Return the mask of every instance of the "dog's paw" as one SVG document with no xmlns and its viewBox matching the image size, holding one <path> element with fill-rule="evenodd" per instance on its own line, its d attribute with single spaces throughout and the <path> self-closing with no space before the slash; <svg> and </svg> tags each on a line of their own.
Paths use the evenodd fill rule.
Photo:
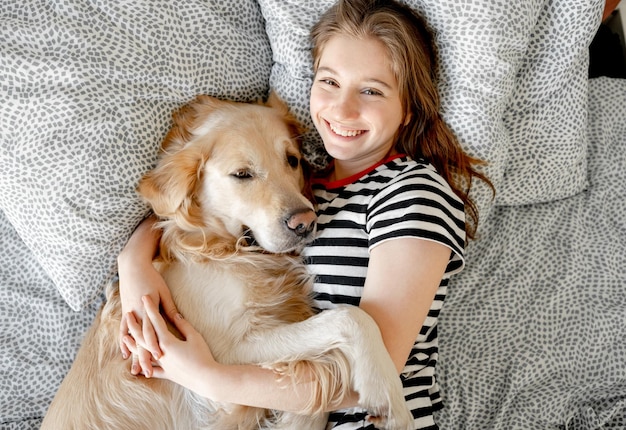
<svg viewBox="0 0 626 430">
<path fill-rule="evenodd" d="M 369 411 L 369 420 L 375 424 L 378 428 L 390 430 L 408 430 L 414 428 L 413 417 L 404 397 L 402 383 L 390 358 L 388 363 L 384 362 L 372 363 L 373 365 L 365 375 L 355 375 L 354 386 L 359 395 L 359 404 Z"/>
<path fill-rule="evenodd" d="M 372 410 L 366 419 L 377 427 L 376 428 L 388 430 L 414 430 L 414 422 L 413 417 L 405 402 L 401 402 L 403 403 L 397 407 L 385 410 L 378 413 L 372 413 Z"/>
<path fill-rule="evenodd" d="M 353 337 L 352 347 L 355 359 L 352 365 L 352 385 L 354 390 L 359 393 L 359 404 L 370 412 L 370 421 L 376 423 L 377 427 L 389 430 L 408 430 L 414 427 L 412 415 L 404 398 L 402 384 L 394 364 L 385 348 L 383 340 L 377 325 L 371 317 L 358 309 L 351 309 L 350 320 L 357 326 L 354 330 L 357 335 Z M 347 323 L 344 328 L 351 327 Z"/>
<path fill-rule="evenodd" d="M 388 419 L 388 417 L 372 416 L 367 416 L 367 421 L 375 425 L 377 429 L 386 430 L 414 430 L 414 423 L 412 419 L 408 422 L 401 422 L 392 419 Z"/>
<path fill-rule="evenodd" d="M 399 387 L 394 384 L 393 386 L 379 386 L 379 390 L 387 394 L 383 402 L 377 395 L 375 399 L 370 396 L 366 397 L 360 394 L 359 404 L 368 411 L 368 415 L 367 419 L 381 429 L 392 430 L 410 430 L 414 428 L 414 421 L 413 416 L 406 402 L 402 393 L 401 386 Z"/>
</svg>

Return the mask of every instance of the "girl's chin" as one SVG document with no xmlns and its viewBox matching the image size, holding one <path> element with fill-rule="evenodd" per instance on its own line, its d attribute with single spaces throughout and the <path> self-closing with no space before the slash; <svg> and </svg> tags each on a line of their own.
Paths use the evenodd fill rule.
<svg viewBox="0 0 626 430">
<path fill-rule="evenodd" d="M 334 159 L 343 161 L 348 160 L 355 156 L 355 155 L 351 150 L 331 144 L 324 142 L 324 146 L 327 153 Z"/>
</svg>

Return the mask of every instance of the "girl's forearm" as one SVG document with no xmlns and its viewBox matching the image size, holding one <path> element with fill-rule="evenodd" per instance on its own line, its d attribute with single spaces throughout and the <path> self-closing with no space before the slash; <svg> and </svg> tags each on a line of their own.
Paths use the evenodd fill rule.
<svg viewBox="0 0 626 430">
<path fill-rule="evenodd" d="M 307 409 L 316 384 L 304 375 L 299 382 L 289 378 L 283 378 L 272 370 L 253 365 L 223 365 L 214 363 L 214 365 L 206 369 L 206 389 L 205 396 L 219 402 L 239 404 L 255 407 L 281 410 L 289 412 L 312 412 Z M 334 410 L 357 405 L 358 395 L 352 391 L 341 403 L 329 405 L 326 412 Z"/>
<path fill-rule="evenodd" d="M 227 403 L 293 412 L 305 413 L 309 411 L 319 409 L 319 404 L 308 408 L 312 393 L 316 392 L 317 385 L 313 377 L 313 372 L 307 365 L 298 370 L 298 380 L 283 376 L 272 370 L 251 364 L 221 364 L 216 361 L 207 343 L 199 332 L 181 314 L 177 314 L 171 319 L 181 335 L 182 339 L 172 334 L 155 301 L 145 295 L 142 299 L 147 319 L 141 326 L 131 314 L 128 318 L 128 328 L 132 336 L 125 336 L 131 349 L 138 345 L 152 352 L 154 360 L 159 364 L 154 369 L 153 377 L 168 379 L 216 402 Z M 323 409 L 333 410 L 357 404 L 357 396 L 350 392 L 340 403 L 329 405 Z M 158 341 L 158 350 L 147 343 L 144 335 L 150 331 Z M 146 321 L 151 323 L 146 327 Z"/>
<path fill-rule="evenodd" d="M 150 216 L 140 223 L 129 239 L 127 243 L 121 252 L 118 257 L 118 264 L 122 269 L 130 266 L 135 267 L 145 265 L 152 264 L 152 260 L 157 251 L 161 235 L 161 230 L 153 228 L 156 222 L 155 216 Z"/>
</svg>

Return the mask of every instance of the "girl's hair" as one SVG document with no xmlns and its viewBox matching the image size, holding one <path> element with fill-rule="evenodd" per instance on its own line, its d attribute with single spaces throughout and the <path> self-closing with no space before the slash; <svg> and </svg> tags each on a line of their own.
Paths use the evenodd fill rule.
<svg viewBox="0 0 626 430">
<path fill-rule="evenodd" d="M 437 84 L 437 55 L 432 35 L 424 20 L 409 7 L 393 0 L 340 0 L 325 13 L 311 30 L 314 70 L 317 70 L 321 54 L 326 44 L 332 37 L 339 35 L 361 38 L 376 38 L 385 46 L 391 60 L 392 70 L 398 83 L 404 114 L 410 116 L 409 124 L 400 128 L 395 149 L 416 159 L 423 158 L 431 163 L 449 184 L 454 192 L 463 200 L 470 223 L 465 223 L 468 240 L 474 238 L 478 222 L 478 208 L 468 195 L 474 178 L 482 179 L 493 191 L 493 186 L 487 177 L 476 169 L 484 162 L 465 153 L 453 132 L 442 119 L 440 112 L 440 101 Z"/>
</svg>

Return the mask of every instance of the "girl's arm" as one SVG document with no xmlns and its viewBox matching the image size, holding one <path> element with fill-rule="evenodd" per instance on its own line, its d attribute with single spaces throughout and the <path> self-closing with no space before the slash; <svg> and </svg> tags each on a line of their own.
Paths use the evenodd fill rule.
<svg viewBox="0 0 626 430">
<path fill-rule="evenodd" d="M 272 371 L 252 365 L 224 365 L 216 363 L 206 343 L 198 332 L 179 315 L 173 320 L 186 339 L 182 342 L 169 332 L 152 299 L 145 298 L 146 312 L 151 324 L 147 330 L 131 317 L 128 321 L 132 338 L 128 336 L 124 339 L 132 349 L 136 348 L 136 342 L 151 350 L 160 367 L 154 369 L 154 377 L 170 379 L 201 395 L 216 401 L 288 411 L 299 411 L 304 406 L 311 389 L 310 384 L 302 383 L 294 384 L 290 381 L 279 381 Z M 450 257 L 450 249 L 434 242 L 410 238 L 384 242 L 372 250 L 366 283 L 360 306 L 372 316 L 380 328 L 386 347 L 399 372 L 403 369 L 408 356 L 426 317 Z M 332 408 L 356 406 L 358 396 L 353 393 L 350 398 Z M 146 338 L 143 334 L 153 332 Z"/>
<path fill-rule="evenodd" d="M 376 322 L 381 332 L 384 343 L 399 373 L 402 371 L 417 337 L 427 316 L 450 258 L 451 249 L 437 242 L 414 238 L 401 238 L 383 242 L 371 250 L 367 275 L 360 305 Z"/>
<path fill-rule="evenodd" d="M 132 354 L 133 362 L 131 368 L 133 374 L 143 373 L 147 377 L 153 376 L 172 380 L 206 397 L 219 401 L 268 408 L 298 411 L 302 409 L 308 400 L 312 389 L 311 384 L 304 383 L 294 384 L 290 381 L 279 381 L 273 371 L 256 366 L 227 366 L 216 363 L 204 339 L 177 311 L 166 283 L 152 264 L 162 232 L 154 229 L 155 218 L 148 218 L 140 224 L 131 237 L 118 259 L 123 317 L 120 327 L 120 345 L 123 355 L 127 357 Z M 167 318 L 175 324 L 186 340 L 181 341 L 171 334 L 159 312 L 159 303 L 166 312 Z M 336 406 L 356 406 L 356 396 Z M 153 359 L 157 361 L 160 367 L 153 367 Z"/>
<path fill-rule="evenodd" d="M 158 340 L 158 348 L 146 341 L 143 336 L 146 331 L 145 322 L 143 329 L 132 314 L 128 315 L 130 335 L 125 336 L 124 340 L 133 352 L 139 344 L 151 350 L 158 367 L 155 366 L 152 376 L 170 380 L 214 401 L 287 411 L 298 412 L 304 410 L 315 387 L 312 382 L 308 382 L 305 374 L 296 384 L 293 380 L 282 379 L 271 370 L 255 365 L 225 365 L 217 363 L 202 336 L 179 314 L 172 320 L 185 340 L 180 340 L 170 332 L 164 320 L 159 313 L 159 309 L 147 295 L 144 300 L 147 319 L 151 321 L 150 327 Z M 333 405 L 332 409 L 357 405 L 357 397 L 354 393 L 341 404 Z"/>
<path fill-rule="evenodd" d="M 119 340 L 121 352 L 124 358 L 130 357 L 130 352 L 122 338 L 129 333 L 128 320 L 128 314 L 132 312 L 140 320 L 144 319 L 144 307 L 142 301 L 142 296 L 149 296 L 155 303 L 160 304 L 169 319 L 173 319 L 177 312 L 168 287 L 161 276 L 153 266 L 152 261 L 157 251 L 162 231 L 154 228 L 156 220 L 153 216 L 143 221 L 137 228 L 118 257 L 119 287 L 122 308 L 122 316 Z M 138 348 L 132 356 L 131 373 L 136 374 L 142 372 L 149 375 L 152 371 L 151 354 L 142 348 Z M 150 330 L 147 330 L 146 336 L 150 336 Z"/>
</svg>

